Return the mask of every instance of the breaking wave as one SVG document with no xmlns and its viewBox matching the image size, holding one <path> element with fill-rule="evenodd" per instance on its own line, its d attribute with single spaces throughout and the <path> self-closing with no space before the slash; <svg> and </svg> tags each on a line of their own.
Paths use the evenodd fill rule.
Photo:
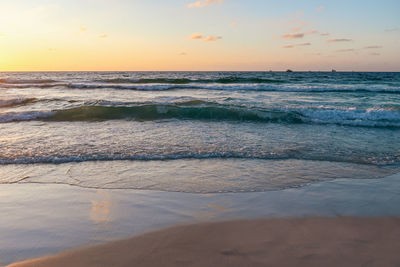
<svg viewBox="0 0 400 267">
<path fill-rule="evenodd" d="M 147 121 L 171 119 L 186 120 L 221 121 L 230 121 L 237 122 L 244 121 L 262 123 L 303 123 L 326 124 L 334 124 L 352 126 L 379 127 L 400 127 L 400 110 L 394 107 L 361 109 L 351 108 L 336 108 L 320 106 L 316 107 L 255 108 L 243 106 L 227 105 L 199 100 L 192 100 L 183 102 L 164 104 L 151 103 L 151 104 L 116 104 L 107 105 L 107 102 L 100 102 L 100 105 L 88 105 L 64 109 L 49 111 L 44 111 L 24 112 L 18 113 L 12 112 L 0 114 L 0 123 L 10 122 L 34 120 L 59 121 L 83 121 L 88 122 L 112 120 L 127 120 Z"/>
</svg>

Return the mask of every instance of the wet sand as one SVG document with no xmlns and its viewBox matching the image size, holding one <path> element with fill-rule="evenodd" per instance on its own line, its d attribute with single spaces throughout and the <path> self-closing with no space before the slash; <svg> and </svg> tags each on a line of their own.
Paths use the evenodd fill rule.
<svg viewBox="0 0 400 267">
<path fill-rule="evenodd" d="M 57 255 L 9 265 L 13 267 L 82 266 L 88 267 L 95 266 L 325 266 L 400 266 L 400 217 L 375 217 L 371 218 L 353 217 L 340 217 L 324 218 L 309 217 L 305 218 L 283 218 L 218 222 L 176 226 L 157 231 L 147 233 L 128 239 L 62 253 Z"/>
</svg>

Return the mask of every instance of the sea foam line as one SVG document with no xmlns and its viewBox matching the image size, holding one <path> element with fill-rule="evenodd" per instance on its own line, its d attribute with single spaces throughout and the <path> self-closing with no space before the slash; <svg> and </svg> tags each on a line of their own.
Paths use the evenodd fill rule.
<svg viewBox="0 0 400 267">
<path fill-rule="evenodd" d="M 301 154 L 297 155 L 290 152 L 286 153 L 278 153 L 250 154 L 238 152 L 211 152 L 199 153 L 189 152 L 187 153 L 174 153 L 162 155 L 158 154 L 142 154 L 120 155 L 82 155 L 70 156 L 66 155 L 52 156 L 20 157 L 16 158 L 0 158 L 0 165 L 27 164 L 53 164 L 74 163 L 98 161 L 154 161 L 177 160 L 204 159 L 226 159 L 271 160 L 305 160 L 327 162 L 334 162 L 358 164 L 363 165 L 386 166 L 400 167 L 400 158 L 396 158 L 381 160 L 377 159 L 371 160 L 370 157 L 354 159 L 340 157 L 328 156 L 324 157 L 312 155 L 307 155 Z"/>
</svg>

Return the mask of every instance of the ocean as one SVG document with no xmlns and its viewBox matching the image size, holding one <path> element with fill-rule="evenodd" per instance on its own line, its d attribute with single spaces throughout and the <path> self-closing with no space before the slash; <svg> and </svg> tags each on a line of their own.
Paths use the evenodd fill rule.
<svg viewBox="0 0 400 267">
<path fill-rule="evenodd" d="M 342 178 L 355 179 L 378 179 L 400 171 L 400 73 L 327 72 L 71 72 L 0 72 L 0 184 L 65 184 L 86 188 L 109 189 L 135 189 L 193 193 L 246 192 L 270 191 L 304 186 L 317 182 Z"/>
</svg>

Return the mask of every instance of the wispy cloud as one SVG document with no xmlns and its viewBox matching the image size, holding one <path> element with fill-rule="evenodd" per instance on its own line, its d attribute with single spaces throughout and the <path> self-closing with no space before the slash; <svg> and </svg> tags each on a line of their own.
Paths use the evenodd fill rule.
<svg viewBox="0 0 400 267">
<path fill-rule="evenodd" d="M 6 36 L 6 34 L 0 33 L 0 37 L 2 37 Z"/>
<path fill-rule="evenodd" d="M 290 33 L 282 35 L 281 37 L 285 39 L 298 39 L 302 38 L 306 35 L 310 35 L 318 33 L 318 31 L 316 30 L 310 30 L 310 31 L 303 33 Z M 298 32 L 297 31 L 301 30 L 301 27 L 297 27 L 290 29 L 294 32 Z"/>
<path fill-rule="evenodd" d="M 350 39 L 347 39 L 343 38 L 341 39 L 332 39 L 326 40 L 327 43 L 342 42 L 350 42 L 354 40 Z"/>
<path fill-rule="evenodd" d="M 327 32 L 325 33 L 320 33 L 321 36 L 329 36 L 331 34 Z"/>
<path fill-rule="evenodd" d="M 186 52 L 182 52 L 177 55 L 181 56 L 186 56 L 188 54 Z"/>
<path fill-rule="evenodd" d="M 79 28 L 79 31 L 83 32 L 87 31 L 87 28 L 82 26 L 82 27 Z"/>
<path fill-rule="evenodd" d="M 351 49 L 342 49 L 335 51 L 340 53 L 347 52 L 355 52 L 355 49 L 349 48 Z"/>
<path fill-rule="evenodd" d="M 309 35 L 318 33 L 318 31 L 316 30 L 312 30 L 307 32 L 304 34 L 308 34 Z"/>
<path fill-rule="evenodd" d="M 190 35 L 188 39 L 191 40 L 203 40 L 205 42 L 212 42 L 217 41 L 223 38 L 220 36 L 206 36 L 202 34 L 198 33 L 193 33 L 195 34 Z"/>
<path fill-rule="evenodd" d="M 282 38 L 287 39 L 297 39 L 302 38 L 304 37 L 304 33 L 295 33 L 293 34 L 286 34 L 282 36 Z"/>
<path fill-rule="evenodd" d="M 372 53 L 371 53 L 368 55 L 375 56 L 379 56 L 382 54 L 374 52 Z"/>
<path fill-rule="evenodd" d="M 304 43 L 298 44 L 295 46 L 309 46 L 312 44 L 308 42 L 309 43 Z"/>
<path fill-rule="evenodd" d="M 365 49 L 379 49 L 384 47 L 379 45 L 378 45 L 375 45 L 371 46 L 367 46 L 363 48 Z"/>
<path fill-rule="evenodd" d="M 219 36 L 208 36 L 202 41 L 207 42 L 212 42 L 217 41 L 223 38 Z"/>
<path fill-rule="evenodd" d="M 238 23 L 237 22 L 233 22 L 229 25 L 233 27 L 238 26 Z"/>
<path fill-rule="evenodd" d="M 323 6 L 319 6 L 321 7 L 317 8 L 317 11 L 321 11 L 326 7 Z"/>
<path fill-rule="evenodd" d="M 204 35 L 203 34 L 195 33 L 189 36 L 190 41 L 191 40 L 195 40 L 202 39 L 204 38 Z"/>
<path fill-rule="evenodd" d="M 102 34 L 97 37 L 99 38 L 107 38 L 108 36 L 108 34 Z"/>
<path fill-rule="evenodd" d="M 308 43 L 293 44 L 287 45 L 282 46 L 282 48 L 292 48 L 296 47 L 309 46 L 312 44 L 308 42 Z"/>
<path fill-rule="evenodd" d="M 205 0 L 201 1 L 198 1 L 187 5 L 187 7 L 192 8 L 202 8 L 207 6 L 213 3 L 221 3 L 225 0 Z"/>
</svg>

